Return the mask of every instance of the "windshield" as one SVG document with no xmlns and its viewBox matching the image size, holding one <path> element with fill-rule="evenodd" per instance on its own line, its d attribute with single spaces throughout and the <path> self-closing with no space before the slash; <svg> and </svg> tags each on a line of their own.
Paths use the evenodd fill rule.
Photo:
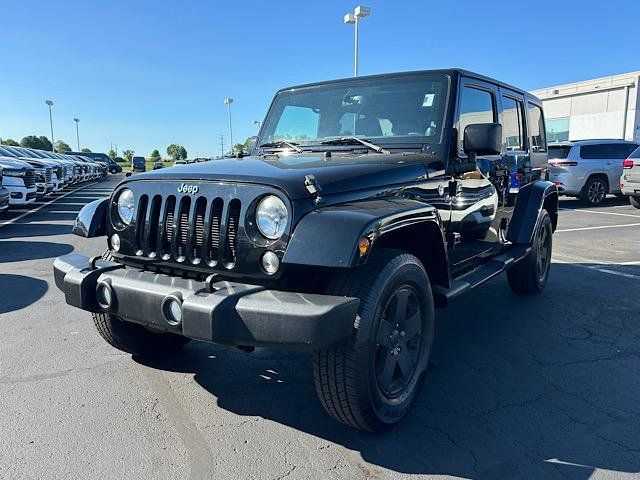
<svg viewBox="0 0 640 480">
<path fill-rule="evenodd" d="M 350 80 L 283 91 L 276 96 L 269 111 L 259 140 L 259 144 L 287 141 L 302 144 L 317 144 L 323 141 L 350 136 L 369 139 L 376 144 L 397 143 L 440 143 L 449 82 L 448 76 L 436 74 L 407 74 L 407 75 Z"/>
<path fill-rule="evenodd" d="M 555 146 L 549 145 L 548 148 L 549 151 L 548 156 L 549 159 L 565 159 L 567 158 L 572 147 L 569 145 Z"/>
</svg>

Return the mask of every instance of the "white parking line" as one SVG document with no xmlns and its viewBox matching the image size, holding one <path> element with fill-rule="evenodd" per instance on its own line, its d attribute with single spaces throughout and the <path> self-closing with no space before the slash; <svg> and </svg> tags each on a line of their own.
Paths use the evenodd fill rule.
<svg viewBox="0 0 640 480">
<path fill-rule="evenodd" d="M 0 223 L 0 227 L 12 224 L 16 222 L 26 216 L 33 213 L 37 212 L 46 206 L 51 204 L 58 200 L 78 191 L 95 184 L 96 182 L 80 187 L 63 194 L 45 203 L 40 205 L 36 208 L 30 210 L 12 219 Z"/>
<path fill-rule="evenodd" d="M 585 231 L 602 229 L 617 228 L 637 226 L 640 226 L 640 223 L 632 223 L 630 224 L 607 225 L 603 226 L 585 227 L 562 229 L 557 229 L 554 233 L 570 232 L 581 231 Z"/>
<path fill-rule="evenodd" d="M 564 211 L 582 212 L 589 213 L 607 215 L 622 216 L 636 218 L 640 218 L 640 215 L 628 214 L 612 212 L 604 212 L 585 209 L 577 209 L 563 208 L 559 208 L 559 210 Z"/>
<path fill-rule="evenodd" d="M 597 265 L 587 265 L 579 263 L 575 263 L 567 261 L 560 260 L 554 257 L 552 262 L 563 264 L 569 264 L 576 267 L 583 268 L 602 273 L 618 276 L 631 279 L 635 279 L 640 280 L 640 275 L 635 275 L 617 271 Z M 610 263 L 605 263 L 605 265 L 614 265 L 616 264 Z M 624 264 L 617 264 L 620 265 L 625 265 L 630 263 L 626 263 Z M 593 263 L 603 263 L 601 262 L 594 262 Z"/>
</svg>

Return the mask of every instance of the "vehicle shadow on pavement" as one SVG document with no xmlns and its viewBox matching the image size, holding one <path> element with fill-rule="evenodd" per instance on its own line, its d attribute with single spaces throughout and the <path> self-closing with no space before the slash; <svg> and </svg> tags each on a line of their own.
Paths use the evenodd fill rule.
<svg viewBox="0 0 640 480">
<path fill-rule="evenodd" d="M 616 206 L 626 206 L 630 205 L 628 197 L 616 196 L 609 195 L 599 205 L 595 206 L 588 205 L 584 203 L 579 199 L 568 197 L 560 197 L 560 202 L 559 204 L 560 208 L 577 209 L 592 209 L 590 210 L 604 209 Z"/>
<path fill-rule="evenodd" d="M 8 263 L 56 257 L 72 252 L 74 248 L 71 244 L 31 241 L 18 241 L 4 240 L 0 242 L 0 263 Z"/>
<path fill-rule="evenodd" d="M 70 234 L 72 230 L 72 226 L 68 224 L 40 223 L 20 223 L 6 226 L 0 230 L 0 239 L 8 239 L 22 237 L 53 236 Z M 75 215 L 72 219 L 76 219 Z M 55 220 L 59 220 L 57 216 Z"/>
<path fill-rule="evenodd" d="M 48 283 L 42 280 L 20 275 L 6 274 L 0 274 L 0 314 L 6 313 L 22 309 L 34 303 L 44 296 L 48 289 Z"/>
<path fill-rule="evenodd" d="M 437 315 L 437 334 L 428 378 L 412 413 L 400 425 L 383 434 L 368 434 L 344 427 L 324 414 L 315 396 L 309 355 L 258 350 L 252 354 L 193 341 L 182 353 L 163 361 L 134 360 L 153 368 L 194 374 L 196 382 L 217 398 L 217 406 L 242 416 L 259 416 L 359 452 L 368 469 L 377 466 L 403 473 L 451 475 L 478 479 L 549 478 L 589 479 L 597 468 L 618 472 L 640 472 L 640 381 L 640 325 L 636 300 L 620 295 L 620 282 L 604 282 L 602 273 L 569 264 L 554 264 L 547 289 L 537 297 L 518 297 L 512 293 L 503 277 L 479 288 Z M 573 280 L 577 276 L 587 277 L 578 288 Z M 640 267 L 634 267 L 633 275 L 640 275 Z M 638 282 L 622 278 L 622 282 Z"/>
</svg>

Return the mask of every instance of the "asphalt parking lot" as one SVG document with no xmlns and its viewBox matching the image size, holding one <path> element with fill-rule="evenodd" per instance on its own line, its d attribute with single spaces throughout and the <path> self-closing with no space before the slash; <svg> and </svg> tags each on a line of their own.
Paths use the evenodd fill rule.
<svg viewBox="0 0 640 480">
<path fill-rule="evenodd" d="M 0 478 L 57 478 L 328 479 L 401 478 L 413 474 L 420 478 L 537 479 L 640 478 L 640 306 L 637 293 L 640 282 L 640 213 L 624 199 L 610 198 L 600 208 L 584 208 L 576 200 L 562 199 L 558 232 L 554 235 L 554 263 L 547 288 L 541 296 L 526 299 L 512 294 L 503 275 L 437 314 L 437 336 L 428 380 L 413 412 L 400 426 L 382 435 L 365 434 L 343 427 L 324 414 L 315 394 L 308 355 L 258 350 L 251 354 L 194 341 L 170 360 L 151 363 L 114 350 L 97 335 L 87 313 L 67 306 L 53 282 L 52 260 L 73 250 L 94 255 L 104 251 L 105 239 L 83 239 L 70 234 L 70 225 L 83 204 L 109 193 L 121 176 L 109 176 L 108 180 L 70 191 L 32 214 L 25 209 L 0 216 Z"/>
</svg>

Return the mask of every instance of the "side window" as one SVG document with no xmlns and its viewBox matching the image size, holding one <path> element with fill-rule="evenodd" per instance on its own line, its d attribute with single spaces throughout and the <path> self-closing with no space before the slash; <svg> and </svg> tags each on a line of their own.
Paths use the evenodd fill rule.
<svg viewBox="0 0 640 480">
<path fill-rule="evenodd" d="M 502 99 L 502 121 L 503 141 L 507 151 L 520 151 L 524 150 L 523 137 L 523 108 L 522 103 L 512 98 L 503 96 Z"/>
<path fill-rule="evenodd" d="M 542 152 L 546 152 L 547 150 L 546 134 L 543 114 L 541 108 L 529 102 L 528 107 L 529 126 L 531 137 L 531 149 L 533 153 Z"/>
<path fill-rule="evenodd" d="M 496 121 L 495 110 L 496 112 L 494 95 L 488 91 L 466 86 L 462 88 L 461 94 L 459 116 L 458 148 L 461 152 L 463 148 L 464 131 L 466 127 L 471 124 L 484 123 L 492 123 Z"/>
<path fill-rule="evenodd" d="M 316 138 L 319 121 L 319 114 L 311 108 L 298 106 L 287 105 L 284 109 L 278 123 L 271 141 L 285 140 L 290 141 L 304 140 L 310 138 Z"/>
<path fill-rule="evenodd" d="M 585 145 L 580 147 L 580 156 L 584 159 L 625 159 L 633 152 L 637 145 L 633 144 L 625 144 L 609 143 L 607 144 L 603 144 Z"/>
</svg>

